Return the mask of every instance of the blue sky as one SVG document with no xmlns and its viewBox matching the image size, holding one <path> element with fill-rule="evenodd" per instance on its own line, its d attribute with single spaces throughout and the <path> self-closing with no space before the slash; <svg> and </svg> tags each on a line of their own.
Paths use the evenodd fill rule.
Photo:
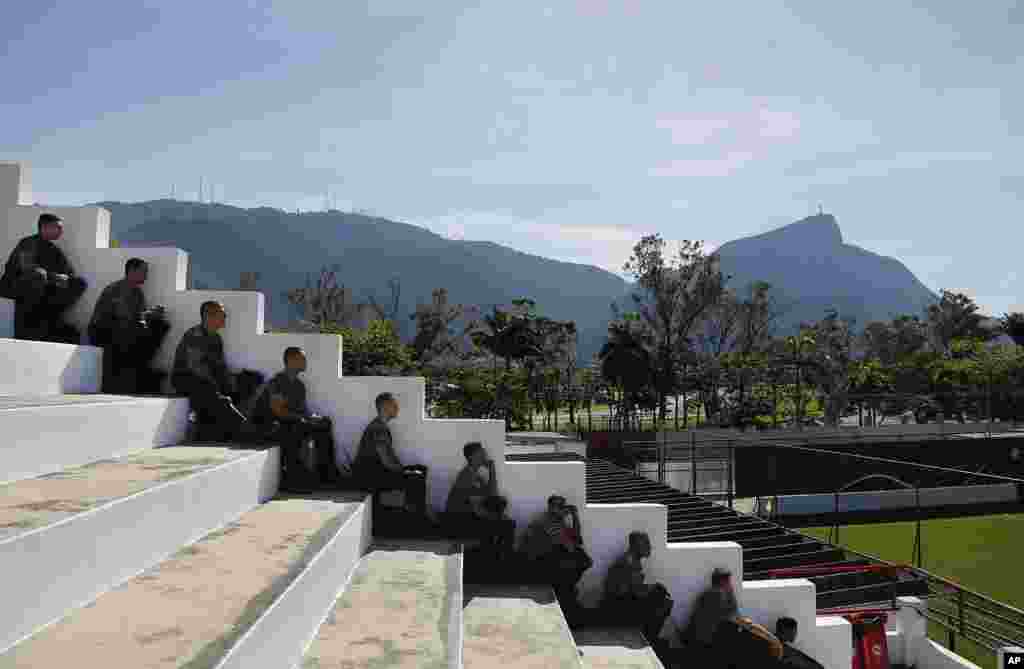
<svg viewBox="0 0 1024 669">
<path fill-rule="evenodd" d="M 638 237 L 657 231 L 669 239 L 705 239 L 711 246 L 786 224 L 823 207 L 837 216 L 846 241 L 901 259 L 928 287 L 967 291 L 988 311 L 1024 310 L 1024 88 L 1024 0 L 907 2 L 675 2 L 636 0 L 532 2 L 221 0 L 34 1 L 5 4 L 0 29 L 0 159 L 29 162 L 37 201 L 52 204 L 78 204 L 105 199 L 133 201 L 163 197 L 196 198 L 201 176 L 219 200 L 242 206 L 321 209 L 328 191 L 340 209 L 367 210 L 460 238 L 492 240 L 521 250 L 619 271 Z"/>
</svg>

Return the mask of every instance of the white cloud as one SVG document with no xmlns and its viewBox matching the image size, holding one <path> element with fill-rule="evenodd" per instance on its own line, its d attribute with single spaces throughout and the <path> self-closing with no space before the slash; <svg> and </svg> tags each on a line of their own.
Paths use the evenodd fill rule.
<svg viewBox="0 0 1024 669">
<path fill-rule="evenodd" d="M 672 160 L 653 168 L 650 172 L 651 176 L 664 177 L 722 177 L 729 176 L 741 169 L 756 158 L 753 152 L 746 151 L 730 152 L 719 158 L 712 159 Z"/>
</svg>

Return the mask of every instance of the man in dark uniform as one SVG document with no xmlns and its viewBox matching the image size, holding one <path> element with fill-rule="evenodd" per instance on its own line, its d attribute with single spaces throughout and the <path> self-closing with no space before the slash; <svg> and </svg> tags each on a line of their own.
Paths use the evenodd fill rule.
<svg viewBox="0 0 1024 669">
<path fill-rule="evenodd" d="M 483 553 L 490 553 L 489 557 L 498 558 L 511 553 L 514 548 L 515 521 L 506 516 L 507 499 L 499 495 L 495 463 L 480 442 L 468 442 L 462 450 L 467 463 L 457 476 L 446 501 L 444 521 L 446 528 L 454 537 L 479 539 L 484 547 Z M 486 479 L 480 473 L 485 467 L 487 471 Z"/>
<path fill-rule="evenodd" d="M 407 510 L 424 515 L 429 515 L 426 499 L 426 485 L 428 469 L 425 465 L 404 466 L 396 455 L 388 423 L 400 414 L 398 402 L 391 393 L 381 393 L 374 399 L 378 415 L 366 427 L 360 441 L 352 467 L 357 484 L 373 491 L 390 490 L 401 490 L 405 493 Z"/>
<path fill-rule="evenodd" d="M 640 625 L 647 640 L 653 645 L 659 641 L 660 632 L 673 607 L 673 602 L 667 590 L 661 583 L 646 584 L 641 561 L 651 556 L 651 541 L 646 532 L 631 532 L 628 536 L 628 551 L 611 566 L 606 576 L 602 608 L 610 615 L 615 617 L 619 623 Z"/>
<path fill-rule="evenodd" d="M 158 306 L 148 309 L 142 288 L 148 276 L 148 263 L 138 258 L 130 258 L 125 265 L 125 277 L 107 286 L 97 301 L 88 331 L 92 344 L 104 348 L 102 392 L 115 394 L 158 393 L 161 376 L 152 370 L 149 366 L 170 327 L 164 316 L 164 308 Z"/>
<path fill-rule="evenodd" d="M 722 568 L 715 568 L 712 574 L 710 587 L 699 596 L 681 637 L 695 666 L 720 666 L 732 655 L 731 649 L 723 648 L 722 640 L 726 637 L 719 631 L 731 632 L 735 626 L 724 628 L 723 623 L 739 620 L 738 603 L 733 590 L 730 570 Z"/>
<path fill-rule="evenodd" d="M 269 426 L 271 438 L 280 442 L 283 471 L 281 490 L 301 493 L 310 492 L 324 484 L 339 483 L 340 473 L 336 464 L 331 422 L 329 418 L 313 414 L 309 411 L 306 400 L 306 388 L 299 375 L 307 369 L 307 360 L 304 351 L 298 347 L 288 347 L 283 354 L 285 369 L 277 374 L 256 392 L 249 406 L 249 414 L 254 423 Z"/>
<path fill-rule="evenodd" d="M 593 566 L 593 561 L 584 549 L 581 525 L 577 508 L 568 504 L 565 496 L 554 494 L 548 497 L 546 511 L 531 522 L 526 531 L 522 546 L 526 561 L 526 568 L 538 581 L 551 585 L 570 626 L 575 627 L 581 625 L 584 612 L 578 597 L 577 585 L 584 573 Z"/>
<path fill-rule="evenodd" d="M 65 255 L 54 243 L 63 233 L 62 219 L 54 214 L 44 213 L 38 218 L 38 234 L 21 239 L 10 255 L 0 282 L 0 296 L 15 300 L 15 338 L 79 344 L 80 335 L 74 327 L 60 321 L 61 317 L 83 294 L 87 285 L 82 278 L 75 276 L 72 268 Z"/>
<path fill-rule="evenodd" d="M 788 617 L 780 617 L 776 623 L 776 635 L 783 645 L 783 654 L 781 659 L 780 666 L 792 669 L 823 669 L 823 665 L 791 645 L 796 641 L 798 625 L 795 619 Z"/>
<path fill-rule="evenodd" d="M 197 414 L 198 423 L 204 427 L 207 440 L 262 441 L 265 437 L 265 431 L 252 424 L 235 405 L 231 396 L 236 390 L 235 380 L 228 370 L 224 355 L 223 344 L 219 332 L 225 327 L 227 314 L 222 304 L 208 300 L 201 305 L 201 323 L 186 331 L 175 353 L 171 382 L 176 390 L 188 396 L 192 408 Z"/>
</svg>

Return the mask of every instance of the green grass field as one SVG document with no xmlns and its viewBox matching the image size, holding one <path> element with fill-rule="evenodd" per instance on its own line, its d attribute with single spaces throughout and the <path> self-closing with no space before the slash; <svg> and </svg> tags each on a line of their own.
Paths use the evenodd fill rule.
<svg viewBox="0 0 1024 669">
<path fill-rule="evenodd" d="M 923 569 L 1018 609 L 1024 609 L 1024 580 L 1020 574 L 1021 551 L 1024 546 L 1024 515 L 999 515 L 967 518 L 927 520 L 922 523 Z M 841 527 L 838 541 L 843 546 L 893 562 L 912 563 L 915 524 L 911 522 Z M 985 667 L 995 667 L 994 657 L 966 643 L 957 648 L 957 652 Z M 800 531 L 824 539 L 828 538 L 829 528 L 809 528 Z M 937 625 L 930 625 L 930 636 L 945 646 L 945 635 Z"/>
<path fill-rule="evenodd" d="M 1020 575 L 1021 550 L 1024 546 L 1024 515 L 1000 515 L 965 518 L 928 520 L 922 523 L 923 569 L 951 580 L 965 587 L 1017 608 L 1024 608 L 1024 579 Z M 911 522 L 841 527 L 838 541 L 844 546 L 894 562 L 911 563 L 915 524 Z M 827 540 L 830 528 L 814 528 L 802 531 Z"/>
</svg>

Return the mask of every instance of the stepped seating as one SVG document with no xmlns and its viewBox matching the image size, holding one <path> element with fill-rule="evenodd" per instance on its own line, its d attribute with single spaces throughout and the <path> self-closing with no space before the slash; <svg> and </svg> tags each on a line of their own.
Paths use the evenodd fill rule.
<svg viewBox="0 0 1024 669">
<path fill-rule="evenodd" d="M 606 461 L 591 458 L 587 462 L 587 503 L 654 502 L 668 506 L 668 540 L 672 542 L 735 541 L 743 547 L 744 580 L 767 579 L 769 570 L 800 566 L 845 564 L 846 554 L 842 549 L 798 534 L 793 531 L 755 516 L 744 514 L 651 481 Z M 900 579 L 879 574 L 870 574 L 859 580 L 845 580 L 834 576 L 809 578 L 816 587 L 818 608 L 855 605 L 889 600 L 895 596 L 927 594 L 927 584 L 921 579 Z"/>
<path fill-rule="evenodd" d="M 180 398 L 128 397 L 93 394 L 21 395 L 0 395 L 0 420 L 6 439 L 0 447 L 4 465 L 0 471 L 0 482 L 15 481 L 145 449 L 179 443 L 183 440 L 187 425 L 188 401 Z M 62 344 L 46 344 L 55 347 L 67 346 Z M 98 368 L 92 372 L 98 376 Z"/>
<path fill-rule="evenodd" d="M 473 586 L 464 592 L 463 635 L 463 668 L 468 669 L 489 669 L 500 666 L 509 669 L 579 669 L 583 666 L 580 656 L 561 610 L 550 588 L 535 586 Z"/>
<path fill-rule="evenodd" d="M 659 668 L 659 663 L 634 630 L 594 630 L 575 640 L 549 587 L 462 587 L 462 550 L 448 542 L 372 541 L 370 499 L 339 493 L 277 499 L 279 456 L 276 448 L 256 449 L 220 444 L 182 446 L 188 403 L 181 399 L 97 396 L 100 357 L 93 347 L 0 340 L 0 424 L 7 432 L 0 486 L 0 585 L 6 605 L 0 609 L 0 666 L 45 667 L 73 664 L 149 667 L 272 668 L 344 666 L 353 661 L 371 666 L 551 668 L 612 667 Z M 306 378 L 311 408 L 335 418 L 335 441 L 349 452 L 372 413 L 372 397 L 385 390 L 397 394 L 405 410 L 391 426 L 401 458 L 429 465 L 431 505 L 439 509 L 463 460 L 459 444 L 480 440 L 496 461 L 498 478 L 519 524 L 544 505 L 537 490 L 561 489 L 583 507 L 585 466 L 571 453 L 545 464 L 533 453 L 505 476 L 503 421 L 427 420 L 422 378 L 340 378 L 341 340 L 327 335 L 264 335 L 262 294 L 186 290 L 187 255 L 175 249 L 109 249 L 109 214 L 97 208 L 61 208 L 68 225 L 61 245 L 91 286 L 69 316 L 81 329 L 102 286 L 118 277 L 129 254 L 150 261 L 149 299 L 166 305 L 173 325 L 156 364 L 166 367 L 176 341 L 196 320 L 200 303 L 211 298 L 225 302 L 231 317 L 223 336 L 230 367 L 274 373 L 285 346 L 303 346 L 311 366 Z M 658 574 L 683 609 L 711 565 L 741 566 L 741 545 L 763 549 L 756 558 L 819 552 L 775 525 L 741 525 L 747 518 L 628 475 L 602 486 L 602 476 L 586 476 L 598 501 L 655 501 L 668 507 L 669 528 L 661 506 L 595 504 L 584 509 L 588 548 L 592 548 L 597 575 L 621 552 L 625 532 L 642 525 L 656 543 Z M 8 242 L 30 233 L 42 208 L 25 206 L 20 166 L 0 166 L 0 201 L 10 194 L 13 174 L 18 200 L 0 202 Z M 843 589 L 867 586 L 842 582 Z"/>
<path fill-rule="evenodd" d="M 304 667 L 376 666 L 385 662 L 388 667 L 435 668 L 458 667 L 462 640 L 462 556 L 460 547 L 449 542 L 377 541 L 360 561 L 346 589 L 337 599 L 305 655 Z"/>
<path fill-rule="evenodd" d="M 271 501 L 248 512 L 235 521 L 184 548 L 165 561 L 103 594 L 92 605 L 76 610 L 0 656 L 0 665 L 22 667 L 109 666 L 114 658 L 118 667 L 219 667 L 294 666 L 316 626 L 316 608 L 322 617 L 329 605 L 339 553 L 348 549 L 349 543 L 338 540 L 364 513 L 358 504 L 330 500 L 296 499 Z"/>
<path fill-rule="evenodd" d="M 614 628 L 591 628 L 574 631 L 574 637 L 581 654 L 583 664 L 586 669 L 663 669 L 662 663 L 642 635 L 634 629 Z"/>
</svg>

